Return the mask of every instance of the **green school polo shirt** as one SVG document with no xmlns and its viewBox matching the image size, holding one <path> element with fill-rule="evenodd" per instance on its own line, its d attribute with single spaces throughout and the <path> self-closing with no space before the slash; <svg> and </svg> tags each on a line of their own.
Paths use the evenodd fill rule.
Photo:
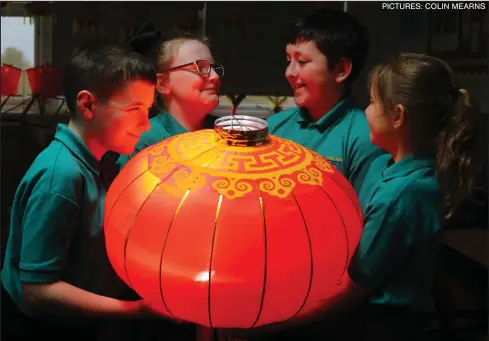
<svg viewBox="0 0 489 341">
<path fill-rule="evenodd" d="M 370 138 L 370 131 L 364 111 L 354 107 L 352 101 L 347 98 L 341 101 L 320 119 L 315 123 L 306 109 L 297 107 L 272 115 L 268 120 L 270 134 L 291 140 L 316 152 L 331 162 L 350 182 L 359 196 L 365 179 L 366 173 L 370 167 L 373 160 L 385 152 L 371 143 Z"/>
<path fill-rule="evenodd" d="M 124 286 L 113 271 L 106 253 L 103 229 L 103 207 L 106 189 L 99 175 L 99 163 L 80 139 L 66 126 L 66 125 L 58 124 L 54 139 L 47 148 L 39 154 L 23 178 L 16 192 L 12 208 L 9 234 L 4 264 L 1 275 L 2 284 L 20 310 L 29 315 L 34 315 L 24 303 L 20 282 L 33 283 L 48 283 L 62 280 L 82 289 L 101 295 L 116 297 Z"/>
<path fill-rule="evenodd" d="M 180 134 L 188 132 L 169 112 L 163 112 L 150 119 L 151 129 L 141 135 L 140 139 L 136 145 L 135 150 L 131 155 L 121 155 L 118 160 L 117 163 L 119 170 L 123 168 L 126 163 L 140 151 L 152 145 L 162 141 L 170 137 Z M 214 119 L 212 116 L 208 115 L 204 121 L 204 129 L 213 127 Z"/>
<path fill-rule="evenodd" d="M 438 249 L 441 242 L 441 205 L 442 195 L 435 174 L 435 162 L 433 158 L 425 157 L 409 156 L 393 164 L 390 155 L 383 155 L 374 161 L 373 169 L 385 169 L 377 174 L 368 174 L 367 179 L 371 180 L 365 187 L 365 195 L 369 197 L 365 213 L 365 223 L 360 242 L 349 266 L 349 274 L 354 281 L 374 291 L 370 303 L 403 306 L 416 310 L 422 309 L 429 302 Z"/>
</svg>

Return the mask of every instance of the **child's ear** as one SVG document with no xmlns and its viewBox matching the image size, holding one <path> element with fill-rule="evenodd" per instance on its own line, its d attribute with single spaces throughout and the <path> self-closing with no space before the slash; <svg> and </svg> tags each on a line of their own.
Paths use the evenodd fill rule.
<svg viewBox="0 0 489 341">
<path fill-rule="evenodd" d="M 405 122 L 406 114 L 406 110 L 404 106 L 400 104 L 398 104 L 394 109 L 392 115 L 393 128 L 399 129 Z"/>
<path fill-rule="evenodd" d="M 83 90 L 78 93 L 77 98 L 77 105 L 78 109 L 85 119 L 89 120 L 89 119 L 93 118 L 94 114 L 94 108 L 93 110 L 94 102 L 95 98 L 94 97 L 89 91 Z"/>
<path fill-rule="evenodd" d="M 158 73 L 157 75 L 157 79 L 156 90 L 160 93 L 164 95 L 168 95 L 171 91 L 168 80 L 168 73 Z"/>
<path fill-rule="evenodd" d="M 333 69 L 336 83 L 340 84 L 345 82 L 348 77 L 350 76 L 352 69 L 352 61 L 346 58 L 340 58 Z"/>
</svg>

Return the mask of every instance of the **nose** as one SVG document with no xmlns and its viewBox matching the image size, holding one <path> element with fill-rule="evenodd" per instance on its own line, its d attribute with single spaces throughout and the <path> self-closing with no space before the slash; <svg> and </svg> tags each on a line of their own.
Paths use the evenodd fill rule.
<svg viewBox="0 0 489 341">
<path fill-rule="evenodd" d="M 214 69 L 215 68 L 211 68 L 211 70 L 208 77 L 211 82 L 215 83 L 219 81 L 220 80 L 220 76 L 218 75 Z"/>
<path fill-rule="evenodd" d="M 285 75 L 287 79 L 289 79 L 296 76 L 297 75 L 297 71 L 294 63 L 292 62 L 290 62 L 287 67 L 285 71 Z"/>
<path fill-rule="evenodd" d="M 140 121 L 139 124 L 141 128 L 142 128 L 144 132 L 148 131 L 151 127 L 151 126 L 149 118 L 149 109 L 147 113 L 143 113 L 140 117 Z"/>
</svg>

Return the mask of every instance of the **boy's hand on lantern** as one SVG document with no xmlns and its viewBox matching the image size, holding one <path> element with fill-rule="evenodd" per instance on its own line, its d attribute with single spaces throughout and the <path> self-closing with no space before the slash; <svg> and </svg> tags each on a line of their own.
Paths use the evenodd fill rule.
<svg viewBox="0 0 489 341">
<path fill-rule="evenodd" d="M 144 300 L 140 300 L 140 316 L 143 318 L 162 318 L 169 321 L 179 324 L 181 324 L 185 321 L 178 319 L 172 316 L 166 311 L 162 308 L 153 304 L 150 303 Z"/>
</svg>

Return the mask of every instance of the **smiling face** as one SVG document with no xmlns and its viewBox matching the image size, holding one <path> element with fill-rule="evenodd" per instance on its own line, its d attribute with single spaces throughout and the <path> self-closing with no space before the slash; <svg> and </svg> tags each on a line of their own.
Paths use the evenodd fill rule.
<svg viewBox="0 0 489 341">
<path fill-rule="evenodd" d="M 176 68 L 162 75 L 160 74 L 158 78 L 159 85 L 158 86 L 160 92 L 169 99 L 182 103 L 181 107 L 192 108 L 192 112 L 205 114 L 211 111 L 219 104 L 220 77 L 213 68 L 208 75 L 204 75 L 198 72 L 194 62 L 198 60 L 205 60 L 212 64 L 214 63 L 214 59 L 208 47 L 201 42 L 193 40 L 189 40 L 182 43 L 176 52 L 169 66 L 169 68 Z M 193 64 L 180 68 L 175 67 L 189 63 Z"/>
<path fill-rule="evenodd" d="M 86 124 L 87 130 L 92 137 L 105 149 L 123 154 L 128 154 L 132 153 L 142 133 L 150 128 L 149 117 L 149 110 L 153 103 L 154 97 L 155 86 L 149 83 L 142 81 L 136 81 L 128 83 L 128 85 L 116 92 L 106 100 L 97 102 L 96 97 L 90 110 L 93 110 L 91 117 Z"/>
<path fill-rule="evenodd" d="M 392 109 L 388 109 L 379 97 L 374 84 L 370 90 L 370 102 L 365 111 L 370 130 L 370 139 L 372 143 L 393 155 L 400 145 L 405 141 L 405 108 L 401 105 L 395 105 Z"/>
<path fill-rule="evenodd" d="M 288 44 L 286 47 L 286 57 L 288 64 L 285 75 L 294 92 L 294 97 L 295 103 L 299 106 L 304 107 L 312 111 L 318 107 L 324 106 L 325 96 L 332 93 L 337 85 L 336 85 L 334 73 L 329 71 L 327 57 L 318 49 L 314 41 L 298 41 L 294 44 Z"/>
</svg>

